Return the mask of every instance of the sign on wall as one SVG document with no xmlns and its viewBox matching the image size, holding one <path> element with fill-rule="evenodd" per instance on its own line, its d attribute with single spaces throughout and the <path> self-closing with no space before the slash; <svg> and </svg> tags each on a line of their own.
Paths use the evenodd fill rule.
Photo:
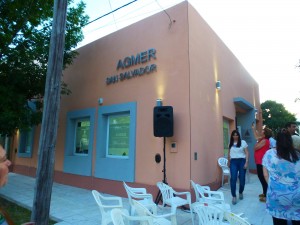
<svg viewBox="0 0 300 225">
<path fill-rule="evenodd" d="M 108 85 L 112 84 L 129 79 L 142 76 L 148 74 L 150 74 L 156 71 L 157 71 L 157 66 L 156 64 L 152 64 L 150 63 L 151 61 L 156 59 L 156 49 L 152 48 L 151 48 L 147 50 L 136 54 L 136 56 L 132 55 L 128 56 L 123 59 L 118 60 L 116 70 L 118 71 L 123 70 L 121 71 L 126 70 L 123 72 L 121 72 L 115 75 L 110 76 L 106 78 L 106 84 Z M 137 66 L 137 65 L 141 65 L 141 67 L 130 70 L 129 71 L 130 67 L 132 67 Z M 146 65 L 144 64 L 149 63 Z"/>
</svg>

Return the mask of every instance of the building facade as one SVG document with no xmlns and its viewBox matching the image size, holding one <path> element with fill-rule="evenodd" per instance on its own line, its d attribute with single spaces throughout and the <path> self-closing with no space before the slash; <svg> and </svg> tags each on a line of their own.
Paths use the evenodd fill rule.
<svg viewBox="0 0 300 225">
<path fill-rule="evenodd" d="M 221 171 L 217 164 L 217 159 L 226 154 L 230 133 L 237 126 L 249 146 L 250 156 L 250 169 L 255 169 L 253 154 L 254 138 L 251 132 L 251 122 L 261 123 L 259 95 L 259 86 L 228 48 L 188 2 L 183 2 L 167 10 L 171 19 L 163 12 L 158 13 L 78 49 L 79 55 L 63 73 L 63 79 L 73 93 L 67 96 L 62 96 L 61 101 L 55 163 L 55 181 L 66 184 L 118 195 L 125 195 L 121 181 L 132 182 L 131 185 L 147 187 L 152 194 L 157 193 L 156 182 L 163 180 L 163 161 L 156 162 L 158 153 L 163 160 L 163 152 L 165 145 L 167 182 L 177 190 L 190 190 L 190 180 L 205 185 L 219 188 L 221 180 Z M 30 176 L 35 176 L 38 158 L 38 147 L 40 127 L 34 127 L 31 131 L 19 132 L 12 143 L 11 157 L 14 172 Z M 172 106 L 174 123 L 173 136 L 164 138 L 153 136 L 153 110 L 157 103 L 157 99 L 161 99 L 163 106 Z"/>
</svg>

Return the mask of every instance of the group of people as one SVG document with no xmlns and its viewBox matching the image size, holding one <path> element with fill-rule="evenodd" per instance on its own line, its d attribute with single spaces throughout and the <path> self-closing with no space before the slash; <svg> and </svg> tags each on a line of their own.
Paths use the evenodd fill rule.
<svg viewBox="0 0 300 225">
<path fill-rule="evenodd" d="M 261 132 L 256 131 L 254 123 L 252 126 L 253 134 L 257 141 L 254 147 L 254 156 L 258 177 L 261 184 L 263 193 L 258 196 L 260 202 L 266 202 L 266 209 L 272 217 L 274 225 L 287 225 L 288 221 L 291 221 L 293 225 L 300 225 L 300 138 L 296 132 L 297 124 L 294 122 L 288 122 L 286 126 L 277 133 L 276 140 L 272 137 L 272 130 L 266 127 L 263 128 Z M 239 178 L 239 199 L 242 200 L 244 198 L 243 193 L 245 186 L 245 176 L 249 160 L 248 144 L 242 139 L 237 129 L 231 132 L 228 156 L 228 160 L 231 174 L 230 183 L 232 198 L 232 204 L 237 204 L 236 187 L 237 178 Z"/>
<path fill-rule="evenodd" d="M 267 210 L 272 217 L 274 225 L 287 225 L 288 220 L 292 221 L 292 225 L 300 225 L 300 138 L 296 132 L 297 124 L 293 122 L 288 122 L 286 126 L 277 133 L 276 140 L 272 137 L 272 131 L 268 128 L 263 128 L 262 132 L 258 132 L 253 123 L 252 127 L 253 133 L 257 141 L 254 147 L 254 156 L 258 177 L 262 186 L 263 193 L 259 195 L 259 201 L 266 202 L 266 206 Z M 242 139 L 238 130 L 233 130 L 230 137 L 228 157 L 228 162 L 231 174 L 230 183 L 232 198 L 232 204 L 237 204 L 236 187 L 237 178 L 239 178 L 239 195 L 238 197 L 241 201 L 244 197 L 243 194 L 245 186 L 246 171 L 248 167 L 249 157 L 248 144 Z M 0 144 L 0 188 L 6 184 L 9 170 L 8 168 L 11 163 L 6 157 L 6 152 Z M 7 224 L 2 214 L 0 209 L 0 224 Z"/>
</svg>

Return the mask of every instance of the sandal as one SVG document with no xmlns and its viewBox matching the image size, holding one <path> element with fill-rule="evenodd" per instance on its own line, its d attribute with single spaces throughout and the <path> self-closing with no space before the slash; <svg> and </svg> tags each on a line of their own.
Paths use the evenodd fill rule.
<svg viewBox="0 0 300 225">
<path fill-rule="evenodd" d="M 258 200 L 261 202 L 266 202 L 266 197 L 262 197 Z"/>
</svg>

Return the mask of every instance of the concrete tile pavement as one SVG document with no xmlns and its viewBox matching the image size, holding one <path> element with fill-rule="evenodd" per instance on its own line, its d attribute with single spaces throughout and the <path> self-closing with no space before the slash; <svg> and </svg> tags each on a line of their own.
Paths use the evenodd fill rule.
<svg viewBox="0 0 300 225">
<path fill-rule="evenodd" d="M 223 192 L 225 199 L 226 203 L 229 203 L 231 207 L 231 211 L 234 213 L 244 213 L 244 215 L 252 225 L 273 225 L 272 218 L 266 211 L 265 208 L 265 204 L 259 201 L 258 195 L 262 193 L 262 188 L 257 176 L 257 175 L 251 173 L 247 182 L 246 181 L 245 189 L 243 194 L 245 199 L 239 200 L 235 206 L 231 204 L 232 197 L 231 196 L 230 185 L 227 183 L 222 187 L 218 190 Z M 237 197 L 238 195 L 238 189 L 239 185 L 237 182 Z"/>
<path fill-rule="evenodd" d="M 53 220 L 58 221 L 56 225 L 92 225 L 101 224 L 100 219 L 100 212 L 92 195 L 90 190 L 54 183 L 51 202 L 50 216 Z M 236 205 L 231 205 L 231 197 L 230 188 L 228 183 L 219 189 L 224 192 L 226 202 L 230 203 L 232 212 L 239 213 L 244 213 L 250 223 L 254 225 L 272 225 L 272 218 L 266 212 L 264 203 L 259 202 L 258 196 L 261 192 L 261 187 L 256 175 L 250 174 L 250 180 L 246 185 L 244 193 L 244 199 L 239 201 Z M 31 210 L 33 201 L 35 179 L 33 178 L 13 173 L 9 173 L 9 181 L 7 185 L 0 189 L 0 195 L 5 198 Z M 178 225 L 186 225 L 191 224 L 190 213 L 179 209 L 177 214 Z M 123 204 L 125 208 L 129 209 L 128 198 L 122 198 Z M 163 209 L 158 210 L 162 211 Z"/>
</svg>

